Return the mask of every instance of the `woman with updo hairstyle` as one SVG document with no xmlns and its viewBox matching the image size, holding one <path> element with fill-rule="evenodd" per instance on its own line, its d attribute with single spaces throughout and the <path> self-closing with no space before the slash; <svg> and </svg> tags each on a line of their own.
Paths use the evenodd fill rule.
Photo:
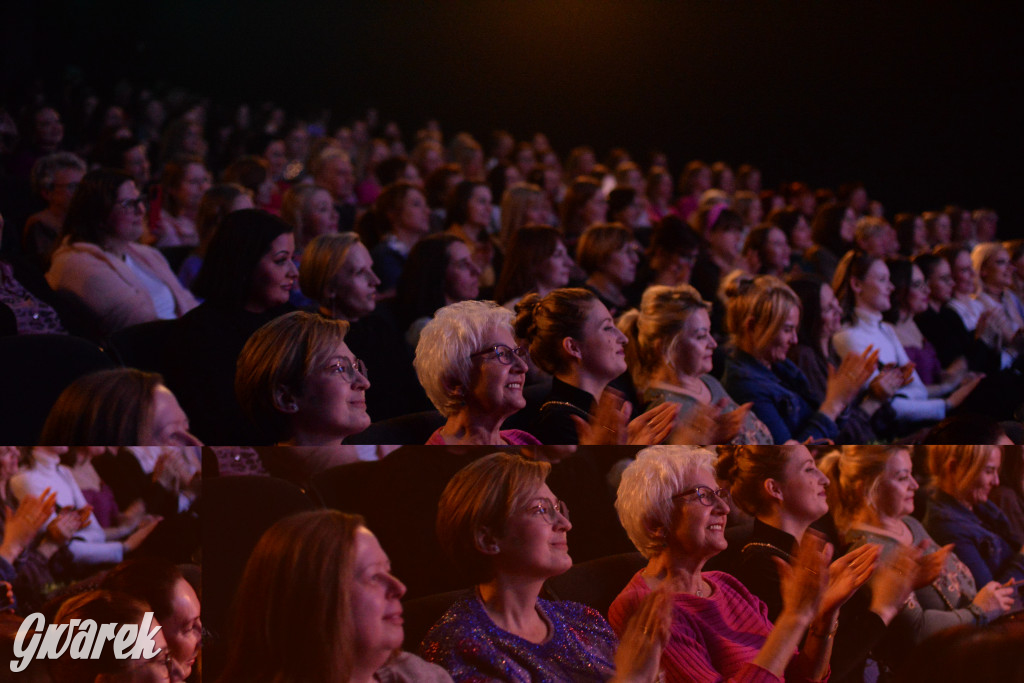
<svg viewBox="0 0 1024 683">
<path fill-rule="evenodd" d="M 370 385 L 365 367 L 344 342 L 348 323 L 297 310 L 270 321 L 251 336 L 240 353 L 235 376 L 235 390 L 240 406 L 252 423 L 265 433 L 271 443 L 299 446 L 320 446 L 339 445 L 344 438 L 364 430 L 370 423 L 365 404 L 365 391 Z"/>
<path fill-rule="evenodd" d="M 174 395 L 164 384 L 161 375 L 130 368 L 117 368 L 84 375 L 73 382 L 59 395 L 44 424 L 39 441 L 40 445 L 65 446 L 193 446 L 201 444 L 189 431 L 189 421 Z"/>
<path fill-rule="evenodd" d="M 845 446 L 826 455 L 820 465 L 831 481 L 828 492 L 831 511 L 845 542 L 852 549 L 873 545 L 881 548 L 881 560 L 885 561 L 901 549 L 915 548 L 924 554 L 924 561 L 936 575 L 932 581 L 914 590 L 914 598 L 902 605 L 881 642 L 873 651 L 874 658 L 888 669 L 896 668 L 909 651 L 927 637 L 943 629 L 963 624 L 982 625 L 1004 614 L 1013 604 L 1012 589 L 991 581 L 978 590 L 969 570 L 948 547 L 940 548 L 913 515 L 914 493 L 919 486 L 912 473 L 911 455 L 906 448 L 894 446 Z"/>
<path fill-rule="evenodd" d="M 567 540 L 570 512 L 545 483 L 550 470 L 549 463 L 529 460 L 512 453 L 498 452 L 474 461 L 452 476 L 438 502 L 437 535 L 440 545 L 475 585 L 474 593 L 455 602 L 429 631 L 420 649 L 424 658 L 445 668 L 455 681 L 653 681 L 657 675 L 657 664 L 667 633 L 664 622 L 669 601 L 649 601 L 623 637 L 622 648 L 608 623 L 596 610 L 576 602 L 547 600 L 540 597 L 545 580 L 564 574 L 572 565 Z"/>
<path fill-rule="evenodd" d="M 499 239 L 507 254 L 506 258 L 510 257 L 512 252 L 510 245 L 512 239 L 518 230 L 524 226 L 532 224 L 537 225 L 545 224 L 553 218 L 542 188 L 531 183 L 515 183 L 508 188 L 502 196 L 500 213 L 501 217 Z"/>
<path fill-rule="evenodd" d="M 542 298 L 551 291 L 568 285 L 571 271 L 574 265 L 557 229 L 547 225 L 525 225 L 513 233 L 494 295 L 495 300 L 510 308 L 514 308 L 516 303 L 527 293 L 535 292 Z"/>
<path fill-rule="evenodd" d="M 711 373 L 713 351 L 717 346 L 710 329 L 709 306 L 692 287 L 685 285 L 673 287 L 653 285 L 644 293 L 640 308 L 629 311 L 619 320 L 619 327 L 627 336 L 626 360 L 635 385 L 641 393 L 641 404 L 648 410 L 663 404 L 680 406 L 677 421 L 681 424 L 691 421 L 700 406 L 721 411 L 714 434 L 709 436 L 709 443 L 773 443 L 769 429 L 748 410 L 737 405 Z"/>
<path fill-rule="evenodd" d="M 753 530 L 744 542 L 734 574 L 752 593 L 764 602 L 769 619 L 776 620 L 785 604 L 779 560 L 792 562 L 798 548 L 816 537 L 824 541 L 812 525 L 829 512 L 827 493 L 830 479 L 816 467 L 813 456 L 804 445 L 784 446 L 740 446 L 723 448 L 716 465 L 717 478 L 727 486 L 736 505 L 754 518 Z M 831 655 L 832 674 L 843 680 L 862 668 L 869 652 L 886 634 L 888 626 L 911 593 L 921 567 L 915 553 L 909 548 L 895 553 L 876 570 L 879 551 L 876 546 L 866 545 L 843 555 L 837 546 L 828 571 L 830 575 L 829 593 L 835 590 L 843 594 L 840 600 L 837 595 L 840 628 Z M 861 595 L 847 602 L 871 578 L 870 596 Z"/>
<path fill-rule="evenodd" d="M 592 292 L 581 288 L 557 289 L 542 297 L 535 293 L 529 294 L 516 306 L 515 337 L 527 343 L 532 361 L 553 377 L 551 390 L 540 407 L 531 432 L 544 444 L 578 444 L 577 420 L 592 421 L 599 411 L 598 404 L 613 397 L 605 395 L 610 383 L 626 371 L 625 351 L 626 338 L 616 327 L 607 309 Z M 605 429 L 614 431 L 615 441 L 643 444 L 660 442 L 668 435 L 677 410 L 676 406 L 665 406 L 642 416 L 625 425 L 603 425 Z M 624 423 L 627 414 L 619 418 Z"/>
<path fill-rule="evenodd" d="M 580 237 L 576 250 L 576 261 L 588 276 L 583 287 L 593 292 L 615 318 L 632 305 L 626 296 L 627 288 L 634 282 L 639 258 L 639 246 L 629 228 L 617 223 L 599 223 L 589 226 Z"/>
<path fill-rule="evenodd" d="M 187 246 L 198 246 L 199 237 L 196 231 L 195 220 L 201 198 L 211 185 L 211 178 L 201 158 L 196 156 L 176 157 L 165 164 L 160 179 L 160 196 L 163 204 L 159 212 L 150 223 L 156 247 Z"/>
<path fill-rule="evenodd" d="M 380 281 L 380 297 L 385 298 L 393 296 L 402 271 L 411 250 L 430 230 L 430 210 L 421 187 L 403 179 L 385 187 L 366 216 L 372 216 L 373 235 L 363 235 L 363 240 L 369 249 L 373 260 L 373 269 Z"/>
<path fill-rule="evenodd" d="M 585 229 L 591 225 L 604 221 L 607 210 L 607 201 L 602 193 L 600 184 L 591 177 L 576 177 L 569 186 L 559 208 L 559 222 L 567 248 L 575 252 L 579 240 Z"/>
<path fill-rule="evenodd" d="M 128 326 L 159 319 L 171 319 L 183 315 L 197 305 L 195 298 L 180 285 L 163 255 L 155 249 L 138 243 L 144 232 L 144 201 L 130 176 L 120 171 L 98 169 L 85 174 L 72 199 L 64 225 L 64 238 L 52 256 L 52 264 L 45 277 L 53 290 L 65 290 L 78 297 L 94 314 L 101 333 L 106 335 Z"/>
<path fill-rule="evenodd" d="M 836 420 L 854 399 L 874 368 L 877 354 L 868 349 L 862 354 L 846 358 L 838 370 L 828 376 L 825 398 L 818 403 L 810 390 L 806 376 L 787 356 L 791 347 L 796 344 L 801 312 L 799 298 L 782 281 L 770 276 L 761 276 L 741 287 L 740 293 L 729 301 L 727 322 L 734 347 L 727 361 L 722 383 L 734 400 L 753 403 L 753 411 L 771 432 L 774 443 L 781 444 L 791 440 L 823 439 L 834 440 L 839 435 Z"/>
<path fill-rule="evenodd" d="M 227 214 L 237 210 L 254 208 L 252 197 L 248 191 L 239 184 L 226 183 L 213 186 L 205 192 L 200 202 L 196 217 L 196 230 L 199 237 L 199 243 L 195 250 L 183 260 L 178 272 L 178 279 L 186 288 L 191 288 L 197 276 L 213 235 L 223 219 Z"/>
<path fill-rule="evenodd" d="M 971 570 L 976 586 L 985 586 L 991 581 L 1024 581 L 1024 540 L 1011 531 L 1005 514 L 989 499 L 990 492 L 998 485 L 1003 445 L 1007 439 L 997 445 L 939 445 L 927 447 L 928 468 L 932 478 L 932 491 L 923 521 L 924 527 L 939 544 L 953 544 L 956 555 Z M 1022 606 L 1018 596 L 1016 607 Z"/>
<path fill-rule="evenodd" d="M 263 535 L 250 555 L 235 596 L 231 624 L 226 634 L 228 649 L 226 667 L 218 680 L 222 683 L 279 683 L 283 681 L 316 681 L 322 683 L 369 683 L 373 681 L 448 683 L 452 680 L 442 669 L 400 650 L 404 636 L 401 599 L 406 587 L 390 573 L 390 562 L 375 536 L 367 529 L 361 517 L 332 510 L 320 510 L 291 515 L 275 523 Z"/>
</svg>

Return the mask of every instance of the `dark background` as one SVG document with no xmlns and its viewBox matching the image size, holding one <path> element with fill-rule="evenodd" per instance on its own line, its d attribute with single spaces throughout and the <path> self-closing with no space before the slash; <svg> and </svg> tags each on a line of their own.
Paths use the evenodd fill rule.
<svg viewBox="0 0 1024 683">
<path fill-rule="evenodd" d="M 429 118 L 439 118 L 446 135 L 469 129 L 484 143 L 491 128 L 504 127 L 520 138 L 542 129 L 562 155 L 581 142 L 593 145 L 601 156 L 612 146 L 625 146 L 642 162 L 653 147 L 665 150 L 676 173 L 691 158 L 755 163 L 764 170 L 767 185 L 800 178 L 817 187 L 859 178 L 888 211 L 936 209 L 947 203 L 997 208 L 1003 236 L 1024 234 L 1018 189 L 1024 180 L 1021 164 L 1023 3 L 913 2 L 632 2 L 528 1 L 342 3 L 337 0 L 214 0 L 37 2 L 8 0 L 0 11 L 4 93 L 10 94 L 32 77 L 57 82 L 70 64 L 80 66 L 87 80 L 101 90 L 124 76 L 139 84 L 172 83 L 227 101 L 276 101 L 294 113 L 315 107 L 332 107 L 337 125 L 375 105 L 384 120 L 398 120 L 407 138 Z"/>
</svg>

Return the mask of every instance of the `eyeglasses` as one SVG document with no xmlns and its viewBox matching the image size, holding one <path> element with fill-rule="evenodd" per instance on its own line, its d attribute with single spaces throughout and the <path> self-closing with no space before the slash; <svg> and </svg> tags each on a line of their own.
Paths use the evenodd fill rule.
<svg viewBox="0 0 1024 683">
<path fill-rule="evenodd" d="M 528 358 L 528 350 L 523 346 L 519 346 L 512 348 L 505 345 L 496 345 L 488 349 L 471 354 L 471 357 L 476 357 L 485 356 L 493 354 L 502 365 L 511 365 L 515 356 L 524 360 Z"/>
<path fill-rule="evenodd" d="M 340 374 L 347 382 L 354 382 L 360 377 L 368 379 L 368 372 L 364 363 L 359 359 L 349 360 L 344 358 L 343 360 L 333 363 L 327 367 L 327 372 Z"/>
<path fill-rule="evenodd" d="M 134 209 L 137 210 L 145 210 L 147 203 L 146 199 L 141 196 L 132 199 L 128 199 L 116 201 L 115 205 L 126 211 Z"/>
<path fill-rule="evenodd" d="M 558 520 L 559 515 L 568 521 L 569 513 L 566 503 L 560 500 L 554 501 L 547 499 L 538 499 L 526 509 L 527 514 L 535 515 L 543 518 L 550 524 L 554 525 Z"/>
<path fill-rule="evenodd" d="M 721 500 L 725 500 L 728 495 L 727 489 L 723 488 L 713 489 L 707 486 L 698 486 L 691 489 L 676 494 L 671 497 L 673 500 L 696 494 L 696 498 L 702 505 L 710 507 L 714 505 L 716 497 Z"/>
</svg>

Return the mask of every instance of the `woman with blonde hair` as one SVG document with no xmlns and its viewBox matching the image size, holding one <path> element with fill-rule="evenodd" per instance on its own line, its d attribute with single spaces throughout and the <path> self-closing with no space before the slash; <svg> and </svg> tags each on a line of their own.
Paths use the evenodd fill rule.
<svg viewBox="0 0 1024 683">
<path fill-rule="evenodd" d="M 933 489 L 923 523 L 931 536 L 939 543 L 952 543 L 958 557 L 970 570 L 977 585 L 985 586 L 991 581 L 1024 581 L 1024 540 L 1011 533 L 1004 513 L 988 500 L 990 491 L 998 485 L 1002 451 L 999 445 L 982 445 L 964 446 L 945 445 L 928 447 L 928 465 L 932 478 Z"/>
<path fill-rule="evenodd" d="M 664 624 L 668 600 L 649 601 L 623 639 L 622 648 L 605 619 L 593 608 L 569 601 L 549 601 L 539 597 L 545 581 L 569 570 L 572 565 L 566 534 L 572 527 L 567 506 L 546 485 L 550 463 L 528 460 L 514 453 L 498 452 L 476 460 L 452 476 L 438 503 L 437 534 L 441 547 L 475 584 L 474 594 L 456 601 L 428 633 L 420 649 L 425 659 L 443 666 L 456 681 L 502 680 L 509 681 L 653 681 L 667 632 Z"/>
<path fill-rule="evenodd" d="M 718 346 L 711 333 L 709 313 L 710 305 L 689 285 L 668 286 L 654 285 L 646 290 L 639 309 L 630 310 L 619 320 L 619 327 L 629 340 L 626 346 L 626 360 L 635 385 L 641 393 L 641 403 L 647 410 L 664 403 L 681 405 L 677 419 L 680 423 L 690 420 L 694 411 L 701 406 L 713 407 L 723 413 L 717 424 L 718 428 L 709 443 L 772 443 L 771 432 L 747 407 L 740 407 L 711 374 L 713 351 Z"/>
<path fill-rule="evenodd" d="M 317 681 L 323 683 L 368 683 L 376 681 L 443 683 L 452 681 L 442 669 L 400 650 L 404 636 L 401 599 L 406 587 L 391 574 L 387 555 L 359 516 L 331 510 L 320 510 L 297 514 L 278 521 L 263 534 L 249 558 L 235 596 L 233 619 L 227 635 L 228 655 L 220 683 L 278 683 L 282 681 Z"/>
<path fill-rule="evenodd" d="M 344 340 L 349 327 L 347 322 L 325 318 L 308 312 L 296 311 L 271 320 L 252 334 L 239 355 L 235 377 L 235 390 L 239 404 L 252 424 L 265 431 L 271 442 L 284 445 L 313 446 L 338 445 L 346 437 L 364 430 L 370 422 L 365 403 L 365 391 L 370 385 L 364 364 L 351 353 Z"/>
<path fill-rule="evenodd" d="M 740 293 L 728 302 L 727 325 L 735 347 L 727 360 L 722 383 L 728 393 L 738 401 L 753 402 L 753 411 L 768 427 L 776 444 L 794 440 L 822 439 L 833 440 L 839 435 L 836 420 L 855 397 L 874 369 L 878 354 L 870 348 L 859 354 L 850 354 L 828 378 L 824 400 L 816 405 L 810 393 L 807 378 L 786 355 L 798 339 L 797 332 L 801 314 L 800 301 L 796 294 L 780 280 L 771 276 L 760 276 L 740 288 Z"/>
<path fill-rule="evenodd" d="M 992 580 L 977 590 L 969 569 L 952 552 L 950 546 L 940 548 L 913 515 L 914 493 L 919 487 L 913 475 L 910 454 L 906 448 L 894 446 L 845 446 L 826 455 L 819 465 L 832 482 L 827 490 L 832 514 L 846 542 L 853 548 L 869 545 L 880 546 L 883 561 L 902 548 L 916 548 L 926 555 L 924 560 L 937 575 L 930 583 L 915 588 L 914 597 L 902 606 L 887 631 L 881 647 L 875 649 L 876 658 L 889 668 L 895 668 L 911 649 L 930 635 L 946 628 L 964 624 L 982 625 L 1006 612 L 1013 604 L 1012 589 Z"/>
</svg>

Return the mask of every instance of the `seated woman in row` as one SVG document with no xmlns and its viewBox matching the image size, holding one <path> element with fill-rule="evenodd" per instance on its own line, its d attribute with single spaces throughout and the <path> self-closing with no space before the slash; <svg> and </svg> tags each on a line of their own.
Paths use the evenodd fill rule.
<svg viewBox="0 0 1024 683">
<path fill-rule="evenodd" d="M 716 464 L 718 479 L 727 486 L 736 504 L 755 519 L 753 529 L 740 553 L 734 575 L 755 595 L 765 603 L 768 617 L 774 620 L 784 607 L 783 577 L 775 558 L 790 561 L 800 544 L 816 533 L 810 526 L 829 512 L 827 496 L 828 479 L 817 467 L 806 446 L 727 447 Z M 850 671 L 860 671 L 872 647 L 884 636 L 887 627 L 909 595 L 919 570 L 916 558 L 910 552 L 894 555 L 876 571 L 877 548 L 867 546 L 843 555 L 838 544 L 835 555 L 840 557 L 832 563 L 830 571 L 836 574 L 836 581 L 830 590 L 848 581 L 852 583 L 839 590 L 849 590 L 841 602 L 840 629 L 831 658 L 833 676 L 843 681 Z M 870 577 L 871 597 L 860 596 L 845 604 Z"/>
<path fill-rule="evenodd" d="M 801 312 L 799 299 L 783 282 L 771 276 L 761 276 L 746 284 L 728 304 L 727 324 L 735 346 L 728 358 L 722 384 L 736 401 L 752 402 L 754 414 L 769 428 L 774 443 L 781 444 L 791 440 L 823 439 L 834 440 L 840 432 L 835 421 L 856 397 L 861 387 L 873 372 L 878 353 L 869 348 L 845 358 L 840 368 L 828 376 L 825 398 L 816 404 L 803 372 L 786 356 L 796 341 Z"/>
<path fill-rule="evenodd" d="M 387 186 L 375 201 L 372 211 L 378 242 L 371 250 L 375 273 L 379 279 L 381 298 L 387 298 L 394 295 L 400 275 L 413 247 L 430 229 L 430 213 L 428 204 L 421 188 L 406 181 L 400 181 Z"/>
<path fill-rule="evenodd" d="M 984 586 L 993 581 L 1024 581 L 1024 541 L 1010 531 L 1006 516 L 988 498 L 990 492 L 998 483 L 1002 455 L 1000 446 L 983 445 L 969 446 L 929 446 L 928 467 L 932 477 L 933 490 L 923 522 L 930 535 L 939 543 L 952 543 L 959 559 L 969 568 L 977 586 Z M 1017 607 L 1022 606 L 1018 597 Z"/>
<path fill-rule="evenodd" d="M 726 492 L 717 485 L 712 467 L 714 455 L 705 449 L 689 447 L 657 446 L 642 450 L 623 473 L 616 502 L 621 523 L 640 552 L 649 560 L 647 566 L 635 575 L 609 608 L 609 619 L 614 629 L 621 633 L 628 618 L 636 612 L 642 599 L 654 591 L 672 592 L 673 611 L 670 637 L 660 661 L 667 681 L 818 681 L 827 677 L 837 609 L 848 596 L 845 591 L 828 590 L 831 549 L 809 535 L 789 564 L 780 566 L 783 607 L 773 625 L 764 606 L 740 581 L 723 572 L 703 571 L 704 563 L 728 547 L 724 532 L 729 507 L 724 500 Z"/>
<path fill-rule="evenodd" d="M 370 386 L 365 367 L 344 342 L 348 323 L 297 310 L 276 318 L 258 329 L 248 340 L 239 355 L 235 378 L 235 391 L 242 409 L 253 424 L 264 430 L 269 442 L 282 445 L 305 446 L 322 446 L 339 445 L 344 438 L 368 428 L 370 422 L 365 403 L 365 392 Z"/>
<path fill-rule="evenodd" d="M 536 293 L 527 295 L 516 307 L 514 336 L 528 344 L 530 356 L 539 367 L 553 377 L 551 390 L 542 404 L 531 431 L 544 444 L 578 444 L 577 420 L 592 421 L 600 403 L 604 399 L 610 383 L 626 371 L 626 337 L 617 329 L 609 312 L 596 295 L 583 288 L 555 289 L 542 298 Z M 669 404 L 630 421 L 625 436 L 627 443 L 641 444 L 658 443 L 668 436 L 678 409 Z"/>
<path fill-rule="evenodd" d="M 441 668 L 399 650 L 404 638 L 401 598 L 406 587 L 390 573 L 390 563 L 375 536 L 367 529 L 360 517 L 332 510 L 318 510 L 282 518 L 263 534 L 250 556 L 235 597 L 233 619 L 227 636 L 228 646 L 227 663 L 219 680 L 223 683 L 270 683 L 283 680 L 341 683 L 368 683 L 375 681 L 446 683 L 452 680 Z"/>
<path fill-rule="evenodd" d="M 869 349 L 875 349 L 878 362 L 884 366 L 909 367 L 910 359 L 891 325 L 882 321 L 883 314 L 890 309 L 893 287 L 885 261 L 858 251 L 851 251 L 844 256 L 837 269 L 833 285 L 843 311 L 845 327 L 832 338 L 837 352 L 844 360 L 851 354 L 862 354 Z M 910 371 L 911 381 L 903 387 L 890 403 L 898 422 L 897 430 L 905 431 L 922 422 L 937 422 L 962 403 L 978 384 L 980 377 L 966 375 L 955 390 L 944 393 L 945 387 L 937 387 L 935 398 L 916 371 Z"/>
<path fill-rule="evenodd" d="M 526 225 L 516 230 L 513 234 L 507 250 L 502 269 L 495 291 L 494 300 L 509 308 L 514 308 L 520 299 L 533 291 L 542 298 L 553 290 L 567 286 L 574 264 L 557 229 L 547 225 Z"/>
<path fill-rule="evenodd" d="M 682 285 L 673 287 L 654 285 L 645 292 L 639 310 L 634 309 L 625 313 L 618 323 L 628 339 L 625 349 L 627 362 L 635 386 L 641 390 L 642 404 L 647 410 L 666 403 L 680 406 L 677 422 L 692 420 L 692 413 L 701 406 L 720 410 L 723 414 L 718 422 L 716 431 L 707 443 L 771 444 L 772 436 L 768 429 L 749 409 L 738 406 L 712 374 L 712 352 L 718 346 L 711 333 L 709 312 L 711 307 L 692 286 Z"/>
<path fill-rule="evenodd" d="M 108 334 L 127 326 L 158 319 L 172 319 L 183 315 L 197 305 L 195 298 L 181 286 L 164 257 L 155 249 L 137 243 L 144 231 L 144 201 L 130 175 L 119 171 L 99 169 L 86 173 L 72 198 L 64 226 L 64 238 L 53 255 L 51 268 L 45 276 L 53 290 L 66 290 L 81 299 L 95 315 L 102 334 Z"/>
<path fill-rule="evenodd" d="M 583 286 L 595 294 L 615 318 L 634 304 L 627 299 L 626 290 L 635 280 L 639 255 L 639 246 L 630 229 L 617 223 L 590 225 L 581 235 L 576 249 L 577 261 L 588 277 Z"/>
<path fill-rule="evenodd" d="M 424 658 L 445 668 L 455 681 L 580 681 L 655 680 L 658 660 L 667 633 L 659 624 L 668 605 L 663 602 L 660 611 L 647 611 L 641 627 L 628 630 L 621 648 L 610 626 L 596 610 L 578 603 L 547 601 L 539 598 L 545 580 L 566 572 L 572 565 L 566 534 L 572 528 L 565 503 L 559 501 L 545 483 L 551 465 L 509 453 L 495 453 L 474 461 L 458 472 L 447 484 L 438 506 L 437 533 L 441 545 L 457 565 L 464 568 L 475 585 L 474 594 L 456 602 L 427 634 L 420 650 Z"/>
<path fill-rule="evenodd" d="M 881 548 L 881 560 L 885 561 L 901 548 L 918 548 L 938 567 L 938 578 L 924 586 L 916 587 L 913 596 L 902 605 L 874 654 L 876 659 L 889 669 L 896 668 L 912 648 L 929 636 L 943 629 L 963 624 L 982 625 L 1004 614 L 1013 604 L 1013 588 L 991 581 L 977 589 L 970 571 L 948 548 L 940 548 L 913 515 L 914 491 L 919 487 L 912 473 L 911 456 L 905 448 L 878 446 L 846 446 L 825 456 L 820 466 L 830 479 L 828 491 L 831 510 L 845 541 L 853 548 L 874 544 Z"/>
<path fill-rule="evenodd" d="M 521 430 L 500 430 L 506 419 L 526 405 L 522 392 L 527 370 L 526 349 L 515 342 L 512 327 L 512 312 L 492 302 L 465 301 L 442 307 L 423 328 L 417 345 L 414 365 L 420 382 L 434 406 L 447 420 L 430 438 L 427 445 L 463 444 L 486 445 L 518 445 L 541 444 L 535 437 Z"/>
</svg>

